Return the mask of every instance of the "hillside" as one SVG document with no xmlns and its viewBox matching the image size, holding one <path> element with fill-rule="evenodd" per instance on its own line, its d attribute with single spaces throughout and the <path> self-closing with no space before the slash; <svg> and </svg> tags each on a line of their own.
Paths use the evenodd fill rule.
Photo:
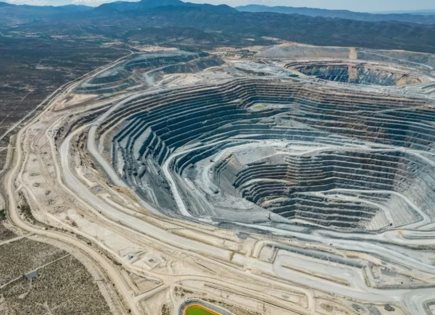
<svg viewBox="0 0 435 315">
<path fill-rule="evenodd" d="M 275 6 L 253 5 L 249 5 L 245 6 L 236 7 L 240 12 L 265 12 L 287 14 L 297 14 L 315 17 L 323 17 L 347 19 L 373 22 L 390 21 L 424 24 L 435 24 L 435 14 L 426 13 L 425 15 L 413 13 L 401 13 L 377 14 L 356 12 L 345 10 L 330 10 L 313 8 L 299 7 Z"/>
<path fill-rule="evenodd" d="M 237 46 L 250 44 L 267 44 L 271 41 L 266 39 L 271 37 L 284 40 L 319 45 L 352 46 L 385 49 L 398 49 L 428 52 L 435 52 L 435 24 L 430 25 L 393 21 L 366 21 L 337 18 L 263 12 L 240 12 L 230 7 L 185 3 L 178 0 L 143 0 L 135 3 L 127 2 L 117 2 L 103 5 L 97 8 L 79 7 L 52 7 L 10 6 L 0 7 L 0 29 L 5 35 L 9 30 L 48 35 L 91 36 L 103 36 L 109 39 L 128 41 L 132 40 L 143 43 L 171 43 L 171 45 L 196 47 L 196 48 L 226 45 Z"/>
</svg>

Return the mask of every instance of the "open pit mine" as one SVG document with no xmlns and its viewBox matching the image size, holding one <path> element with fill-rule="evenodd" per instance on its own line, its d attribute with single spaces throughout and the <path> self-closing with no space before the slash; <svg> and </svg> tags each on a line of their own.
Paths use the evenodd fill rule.
<svg viewBox="0 0 435 315">
<path fill-rule="evenodd" d="M 27 231 L 65 243 L 91 258 L 102 272 L 99 286 L 114 313 L 178 315 L 194 313 L 193 309 L 210 314 L 231 315 L 330 314 L 435 314 L 435 70 L 435 57 L 429 54 L 284 44 L 279 46 L 194 52 L 158 47 L 146 47 L 64 86 L 52 95 L 47 107 L 17 134 L 13 166 L 5 181 L 13 222 Z M 24 205 L 31 207 L 31 214 L 22 211 Z"/>
</svg>

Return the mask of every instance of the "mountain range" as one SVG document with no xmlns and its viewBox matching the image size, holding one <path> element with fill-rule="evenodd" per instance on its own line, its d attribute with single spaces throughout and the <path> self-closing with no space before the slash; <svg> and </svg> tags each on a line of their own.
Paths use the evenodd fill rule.
<svg viewBox="0 0 435 315">
<path fill-rule="evenodd" d="M 353 20 L 375 22 L 392 21 L 422 24 L 435 24 L 435 12 L 428 11 L 411 13 L 366 13 L 343 10 L 332 10 L 302 7 L 252 5 L 240 6 L 235 8 L 225 5 L 195 4 L 178 0 L 142 0 L 137 2 L 120 1 L 103 4 L 95 8 L 78 5 L 52 6 L 15 5 L 4 2 L 0 2 L 0 15 L 10 19 L 12 17 L 20 19 L 31 18 L 35 19 L 48 17 L 54 19 L 65 14 L 80 14 L 86 12 L 93 14 L 109 13 L 147 13 L 154 10 L 180 10 L 178 9 L 204 11 L 218 13 L 233 13 L 237 12 L 262 13 L 270 13 L 316 17 L 347 19 Z"/>
<path fill-rule="evenodd" d="M 0 4 L 0 34 L 11 32 L 38 33 L 42 36 L 58 35 L 91 36 L 101 36 L 122 41 L 133 41 L 145 43 L 180 45 L 185 44 L 203 48 L 222 45 L 241 46 L 249 44 L 271 44 L 270 38 L 319 45 L 351 46 L 388 49 L 399 49 L 430 52 L 435 52 L 435 24 L 428 22 L 433 16 L 420 16 L 419 22 L 412 22 L 416 15 L 396 14 L 391 15 L 386 14 L 378 15 L 345 11 L 336 11 L 300 8 L 287 8 L 275 9 L 286 12 L 270 12 L 268 7 L 233 8 L 225 5 L 216 6 L 207 4 L 196 4 L 183 2 L 179 0 L 144 0 L 137 2 L 116 2 L 105 4 L 95 8 L 79 6 L 44 7 Z"/>
<path fill-rule="evenodd" d="M 138 13 L 140 12 L 152 10 L 157 8 L 162 9 L 164 8 L 168 10 L 173 9 L 181 9 L 179 8 L 187 9 L 220 12 L 226 13 L 231 12 L 235 12 L 236 10 L 226 5 L 195 4 L 178 0 L 144 0 L 137 2 L 130 2 L 122 1 L 107 3 L 100 6 L 95 9 L 96 11 L 117 12 L 121 13 L 128 12 L 134 12 Z"/>
<path fill-rule="evenodd" d="M 370 13 L 356 12 L 345 10 L 330 10 L 313 8 L 301 7 L 273 6 L 255 5 L 237 6 L 237 10 L 244 12 L 266 12 L 286 14 L 296 14 L 315 17 L 319 17 L 338 18 L 356 20 L 375 22 L 386 21 L 395 21 L 426 24 L 435 24 L 435 14 L 428 11 L 417 13 L 418 12 L 407 13 L 403 12 L 391 13 Z"/>
</svg>

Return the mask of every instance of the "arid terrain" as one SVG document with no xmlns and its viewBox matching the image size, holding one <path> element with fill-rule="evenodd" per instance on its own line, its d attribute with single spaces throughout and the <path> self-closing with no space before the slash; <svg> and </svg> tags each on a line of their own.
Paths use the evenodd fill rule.
<svg viewBox="0 0 435 315">
<path fill-rule="evenodd" d="M 430 61 L 430 55 L 349 48 L 319 47 L 286 43 L 277 46 L 224 49 L 195 53 L 170 48 L 146 47 L 63 87 L 52 98 L 47 106 L 17 133 L 12 166 L 4 182 L 10 208 L 10 222 L 31 235 L 50 239 L 80 251 L 97 265 L 115 291 L 103 284 L 113 312 L 140 314 L 179 314 L 192 301 L 222 314 L 429 314 L 433 313 L 435 285 L 433 220 L 434 182 L 434 93 L 433 64 L 414 62 L 417 58 Z M 38 264 L 75 264 L 66 253 L 55 251 Z M 35 266 L 17 266 L 17 271 L 7 274 L 21 274 Z M 23 290 L 21 282 L 8 290 Z"/>
<path fill-rule="evenodd" d="M 256 6 L 239 8 L 187 3 L 175 0 L 116 2 L 95 7 L 75 6 L 54 7 L 22 6 L 0 2 L 0 309 L 0 314 L 116 314 L 187 315 L 199 311 L 214 315 L 347 314 L 435 314 L 435 41 L 434 15 L 358 13 L 347 11 L 275 8 Z"/>
</svg>

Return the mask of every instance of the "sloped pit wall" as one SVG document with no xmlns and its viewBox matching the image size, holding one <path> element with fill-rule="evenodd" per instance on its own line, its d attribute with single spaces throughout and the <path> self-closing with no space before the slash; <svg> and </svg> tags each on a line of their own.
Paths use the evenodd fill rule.
<svg viewBox="0 0 435 315">
<path fill-rule="evenodd" d="M 433 166 L 419 156 L 419 152 L 434 152 L 435 132 L 431 122 L 435 121 L 435 113 L 428 109 L 424 101 L 347 93 L 308 88 L 301 83 L 254 80 L 240 80 L 218 86 L 176 90 L 134 99 L 114 113 L 101 125 L 100 133 L 121 123 L 118 133 L 113 137 L 112 162 L 115 170 L 146 201 L 169 215 L 181 214 L 180 205 L 191 215 L 197 217 L 211 217 L 220 221 L 231 211 L 247 214 L 251 211 L 271 211 L 288 220 L 297 219 L 323 227 L 357 229 L 382 228 L 386 225 L 400 226 L 422 220 L 421 212 L 433 212 L 429 203 L 433 202 L 435 182 Z M 265 159 L 261 168 L 227 156 L 218 157 L 219 153 L 236 151 L 242 146 L 258 143 L 258 147 L 279 141 L 290 147 L 295 145 L 343 148 L 337 152 L 325 149 L 311 157 L 296 157 L 290 152 L 280 165 Z M 391 205 L 404 205 L 388 215 L 379 216 Z M 376 200 L 368 198 L 373 194 L 379 194 Z M 203 173 L 206 168 L 215 175 Z M 254 174 L 242 181 L 248 172 Z"/>
<path fill-rule="evenodd" d="M 139 86 L 147 86 L 148 82 L 146 76 L 153 76 L 153 80 L 158 80 L 163 74 L 184 73 L 193 73 L 201 71 L 207 68 L 222 65 L 223 61 L 219 57 L 203 53 L 194 53 L 180 51 L 172 53 L 146 54 L 141 54 L 104 72 L 84 83 L 75 92 L 86 94 L 112 94 Z"/>
<path fill-rule="evenodd" d="M 390 68 L 386 65 L 382 66 L 368 63 L 336 62 L 316 62 L 298 63 L 297 62 L 286 65 L 287 68 L 295 69 L 303 74 L 324 80 L 346 83 L 367 85 L 390 86 L 399 86 L 419 84 L 425 82 L 425 78 L 416 74 L 398 70 L 399 69 Z"/>
</svg>

